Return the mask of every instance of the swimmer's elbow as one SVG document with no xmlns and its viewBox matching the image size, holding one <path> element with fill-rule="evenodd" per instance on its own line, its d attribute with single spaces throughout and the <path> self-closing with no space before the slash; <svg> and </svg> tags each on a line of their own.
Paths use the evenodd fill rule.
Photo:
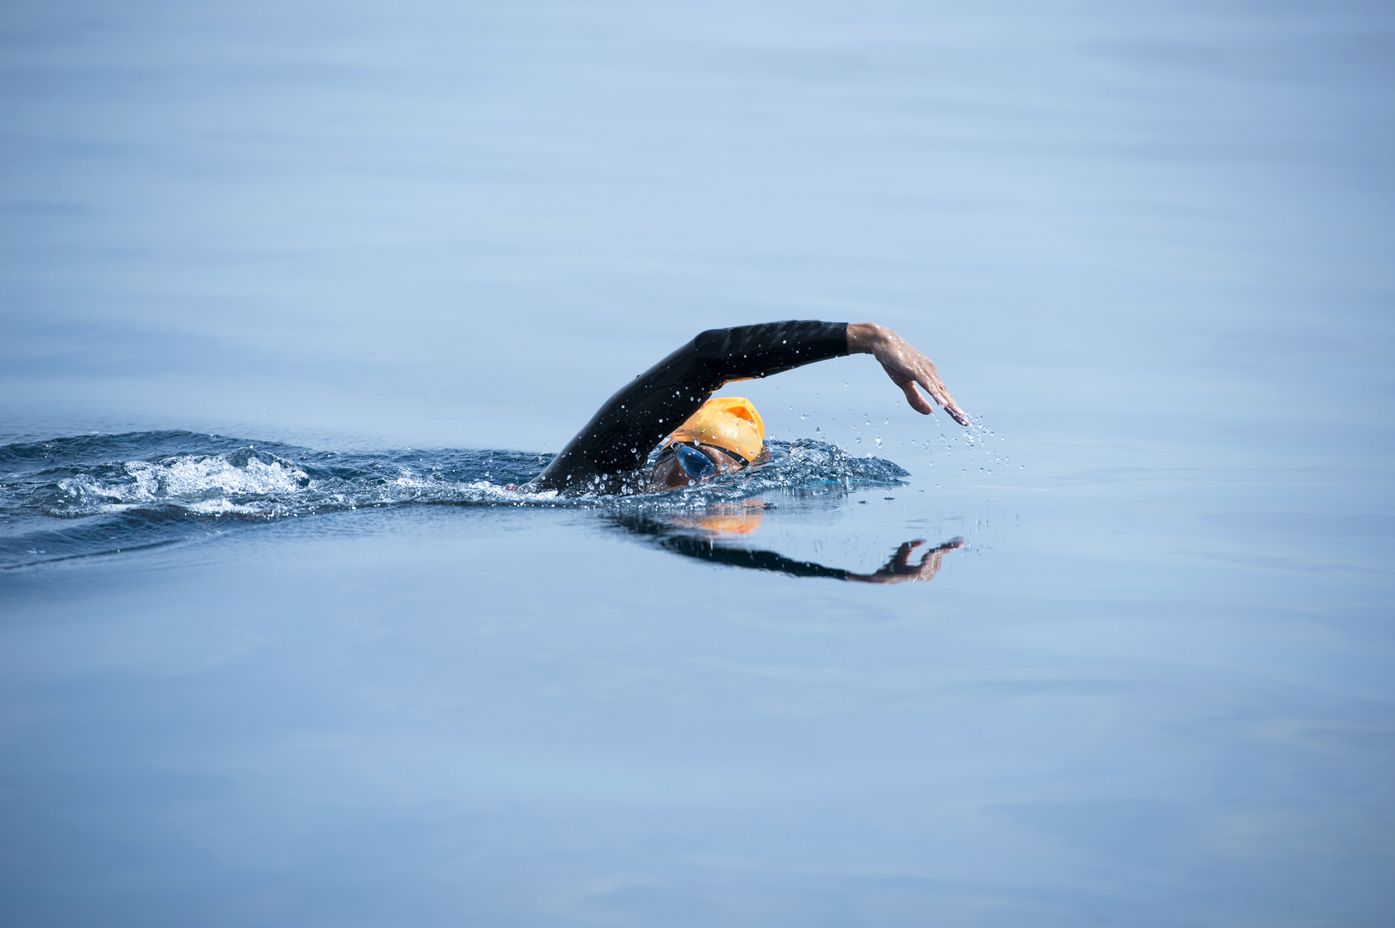
<svg viewBox="0 0 1395 928">
<path fill-rule="evenodd" d="M 761 352 L 765 347 L 762 335 L 769 337 L 774 334 L 764 331 L 772 327 L 766 325 L 708 328 L 698 333 L 686 347 L 698 357 L 707 360 L 728 360 Z"/>
<path fill-rule="evenodd" d="M 689 343 L 692 349 L 698 353 L 711 352 L 719 348 L 725 342 L 730 330 L 725 328 L 712 328 L 699 332 Z"/>
</svg>

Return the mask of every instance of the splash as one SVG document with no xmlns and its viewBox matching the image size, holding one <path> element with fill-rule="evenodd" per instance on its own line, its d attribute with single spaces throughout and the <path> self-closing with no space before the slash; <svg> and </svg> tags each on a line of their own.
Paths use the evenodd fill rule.
<svg viewBox="0 0 1395 928">
<path fill-rule="evenodd" d="M 82 473 L 57 481 L 60 496 L 71 502 L 71 511 L 80 513 L 85 510 L 112 511 L 164 502 L 180 503 L 197 513 L 258 512 L 256 505 L 236 502 L 270 500 L 293 494 L 308 487 L 310 478 L 304 470 L 273 455 L 247 450 L 228 455 L 181 455 L 157 462 L 133 461 L 123 463 L 124 476 L 113 479 Z M 53 515 L 69 514 L 59 507 L 48 512 Z"/>
<path fill-rule="evenodd" d="M 805 495 L 845 492 L 856 487 L 899 483 L 908 473 L 890 461 L 851 454 L 820 441 L 769 442 L 769 458 L 753 469 L 679 492 L 572 496 L 527 491 L 526 483 L 546 465 L 550 456 L 511 451 L 441 450 L 393 450 L 371 453 L 334 452 L 187 432 L 152 432 L 65 437 L 48 441 L 0 445 L 0 569 L 149 546 L 235 526 L 362 509 L 411 506 L 620 508 L 665 510 L 698 509 L 771 491 Z"/>
</svg>

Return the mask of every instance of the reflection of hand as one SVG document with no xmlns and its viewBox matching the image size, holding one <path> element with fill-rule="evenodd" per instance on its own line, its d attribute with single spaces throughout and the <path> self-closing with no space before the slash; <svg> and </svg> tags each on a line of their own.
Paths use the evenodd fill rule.
<svg viewBox="0 0 1395 928">
<path fill-rule="evenodd" d="M 877 583 L 894 583 L 906 581 L 927 581 L 932 579 L 940 568 L 944 557 L 948 552 L 964 546 L 963 538 L 956 537 L 925 552 L 917 564 L 910 563 L 911 552 L 917 547 L 925 543 L 924 539 L 918 539 L 901 544 L 886 565 L 873 574 L 862 575 L 848 573 L 847 580 Z"/>
<path fill-rule="evenodd" d="M 916 388 L 917 384 L 960 425 L 970 425 L 970 418 L 955 403 L 932 361 L 918 351 L 893 330 L 872 323 L 859 323 L 848 326 L 848 343 L 850 352 L 871 353 L 882 365 L 888 376 L 903 390 L 910 405 L 923 414 L 930 415 L 934 408 Z"/>
</svg>

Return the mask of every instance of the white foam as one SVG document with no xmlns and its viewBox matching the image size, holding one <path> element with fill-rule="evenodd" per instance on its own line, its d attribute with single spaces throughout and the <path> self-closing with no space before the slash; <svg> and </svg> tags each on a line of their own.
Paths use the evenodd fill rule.
<svg viewBox="0 0 1395 928">
<path fill-rule="evenodd" d="M 181 456 L 161 463 L 130 462 L 125 465 L 126 470 L 135 480 L 134 490 L 141 501 L 202 495 L 210 491 L 248 495 L 293 493 L 301 489 L 308 476 L 305 471 L 278 461 L 267 463 L 255 458 L 249 458 L 244 466 L 239 467 L 220 456 Z"/>
<path fill-rule="evenodd" d="M 83 474 L 61 480 L 58 487 L 70 499 L 97 502 L 99 511 L 119 511 L 142 504 L 165 502 L 183 504 L 192 511 L 201 513 L 252 512 L 252 508 L 231 503 L 227 496 L 280 496 L 314 488 L 305 471 L 277 460 L 266 462 L 257 458 L 249 458 L 244 465 L 237 465 L 220 456 L 185 455 L 158 462 L 130 461 L 122 466 L 129 480 L 106 481 Z"/>
<path fill-rule="evenodd" d="M 234 513 L 243 514 L 253 514 L 258 511 L 252 506 L 235 504 L 225 498 L 218 498 L 190 503 L 186 505 L 187 511 L 207 515 L 218 515 Z"/>
</svg>

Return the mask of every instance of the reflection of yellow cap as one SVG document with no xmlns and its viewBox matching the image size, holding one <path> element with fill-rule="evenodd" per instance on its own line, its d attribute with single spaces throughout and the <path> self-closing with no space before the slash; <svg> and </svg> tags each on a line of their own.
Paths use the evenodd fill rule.
<svg viewBox="0 0 1395 928">
<path fill-rule="evenodd" d="M 748 399 L 740 397 L 717 397 L 709 400 L 666 439 L 665 445 L 675 442 L 692 442 L 711 445 L 739 456 L 749 463 L 759 456 L 763 448 L 766 427 L 754 406 Z"/>
<path fill-rule="evenodd" d="M 690 528 L 696 528 L 713 535 L 752 535 L 761 525 L 767 503 L 760 499 L 747 499 L 738 502 L 713 506 L 700 516 L 678 516 L 673 519 L 674 524 Z"/>
</svg>

